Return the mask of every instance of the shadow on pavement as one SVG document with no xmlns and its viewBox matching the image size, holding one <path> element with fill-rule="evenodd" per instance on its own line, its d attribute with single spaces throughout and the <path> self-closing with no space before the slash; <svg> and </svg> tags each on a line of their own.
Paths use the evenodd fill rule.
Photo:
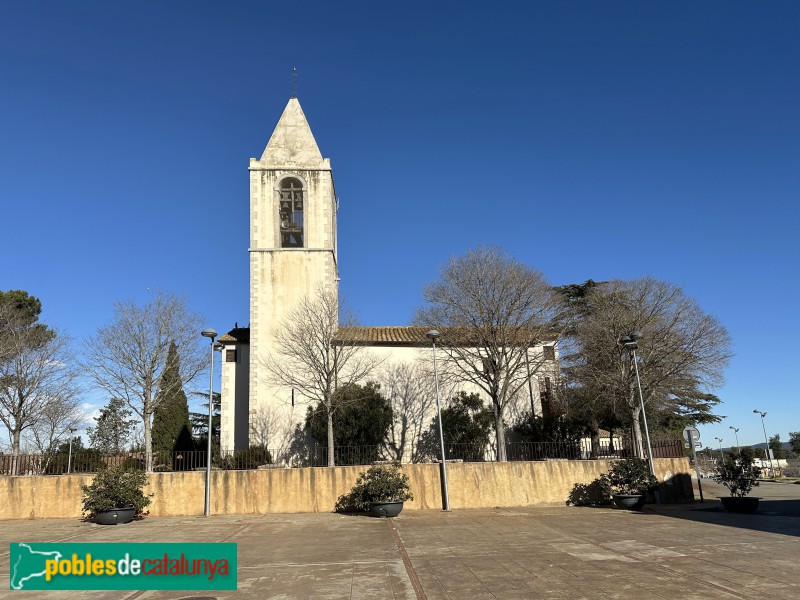
<svg viewBox="0 0 800 600">
<path fill-rule="evenodd" d="M 668 505 L 647 505 L 643 513 L 658 514 L 663 516 L 724 526 L 794 536 L 800 536 L 800 499 L 790 498 L 773 499 L 769 498 L 762 498 L 756 513 L 751 515 L 731 513 L 725 510 L 717 499 L 708 499 L 703 503 L 697 501 L 691 504 Z"/>
</svg>

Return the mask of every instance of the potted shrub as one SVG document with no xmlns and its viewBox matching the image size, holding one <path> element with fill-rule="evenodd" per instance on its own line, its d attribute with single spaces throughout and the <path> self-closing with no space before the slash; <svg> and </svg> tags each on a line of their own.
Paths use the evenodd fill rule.
<svg viewBox="0 0 800 600">
<path fill-rule="evenodd" d="M 658 485 L 658 480 L 652 475 L 647 460 L 636 458 L 630 458 L 614 462 L 609 472 L 601 475 L 601 480 L 605 481 L 611 491 L 612 499 L 617 507 L 631 510 L 640 510 L 646 501 L 647 493 Z"/>
<path fill-rule="evenodd" d="M 147 482 L 147 477 L 143 470 L 125 468 L 123 465 L 99 471 L 90 485 L 82 486 L 83 494 L 83 511 L 87 517 L 99 524 L 112 524 L 127 523 L 137 516 L 142 515 L 145 507 L 150 504 L 150 498 L 144 494 L 143 489 Z"/>
<path fill-rule="evenodd" d="M 754 513 L 757 509 L 759 502 L 759 497 L 747 497 L 751 490 L 759 485 L 758 478 L 761 472 L 760 468 L 754 465 L 753 457 L 743 452 L 740 456 L 728 456 L 726 460 L 716 468 L 713 478 L 716 482 L 725 486 L 730 491 L 730 496 L 720 498 L 723 505 L 729 512 L 746 513 Z"/>
<path fill-rule="evenodd" d="M 401 467 L 396 463 L 386 465 L 373 465 L 366 471 L 361 473 L 350 493 L 342 496 L 337 501 L 336 512 L 369 511 L 375 516 L 384 517 L 395 517 L 402 511 L 404 501 L 414 499 L 408 483 L 408 476 L 401 471 Z"/>
</svg>

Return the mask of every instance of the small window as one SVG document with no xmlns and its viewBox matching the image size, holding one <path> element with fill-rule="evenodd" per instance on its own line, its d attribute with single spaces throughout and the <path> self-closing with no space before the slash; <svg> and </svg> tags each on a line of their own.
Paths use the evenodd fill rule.
<svg viewBox="0 0 800 600">
<path fill-rule="evenodd" d="M 281 244 L 281 248 L 304 248 L 304 221 L 303 217 L 304 201 L 304 195 L 302 183 L 297 178 L 287 178 L 281 181 L 279 192 L 279 213 Z"/>
<path fill-rule="evenodd" d="M 555 346 L 543 346 L 543 359 L 546 360 L 555 361 Z"/>
<path fill-rule="evenodd" d="M 226 362 L 236 362 L 237 358 L 237 353 L 236 349 L 227 349 L 226 352 Z"/>
</svg>

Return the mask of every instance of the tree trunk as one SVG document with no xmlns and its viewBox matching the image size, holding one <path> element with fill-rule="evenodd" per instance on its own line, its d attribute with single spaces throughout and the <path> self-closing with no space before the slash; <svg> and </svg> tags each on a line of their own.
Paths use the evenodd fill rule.
<svg viewBox="0 0 800 600">
<path fill-rule="evenodd" d="M 153 471 L 152 439 L 152 436 L 150 418 L 150 414 L 144 411 L 143 427 L 145 454 L 145 471 L 149 473 Z"/>
<path fill-rule="evenodd" d="M 21 429 L 15 429 L 12 433 L 12 456 L 11 475 L 18 475 L 18 464 L 20 451 L 21 439 Z"/>
<path fill-rule="evenodd" d="M 12 431 L 12 449 L 11 447 L 12 455 L 16 455 L 20 454 L 21 438 L 21 432 L 18 428 Z"/>
<path fill-rule="evenodd" d="M 334 439 L 333 416 L 330 406 L 326 410 L 327 416 L 327 431 L 328 453 L 328 467 L 335 467 L 334 446 Z"/>
<path fill-rule="evenodd" d="M 632 410 L 632 440 L 637 456 L 638 457 L 644 459 L 645 457 L 644 449 L 642 441 L 642 433 L 639 419 L 641 411 L 640 405 L 636 405 Z"/>
<path fill-rule="evenodd" d="M 497 462 L 506 462 L 507 460 L 505 433 L 503 423 L 502 413 L 495 408 L 495 426 L 496 432 L 497 454 Z"/>
</svg>

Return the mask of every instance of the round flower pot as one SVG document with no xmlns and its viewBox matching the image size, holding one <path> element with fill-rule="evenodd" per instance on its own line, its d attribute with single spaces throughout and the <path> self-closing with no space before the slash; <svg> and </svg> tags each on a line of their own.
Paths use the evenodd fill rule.
<svg viewBox="0 0 800 600">
<path fill-rule="evenodd" d="M 371 509 L 370 514 L 377 517 L 395 517 L 402 511 L 403 505 L 403 501 L 392 501 L 388 502 L 374 502 L 370 503 Z"/>
<path fill-rule="evenodd" d="M 614 504 L 619 508 L 634 511 L 638 511 L 642 509 L 646 500 L 646 494 L 640 494 L 633 495 L 629 494 L 613 494 L 612 497 Z"/>
<path fill-rule="evenodd" d="M 730 512 L 748 514 L 756 513 L 760 498 L 756 497 L 722 497 L 720 499 L 725 509 Z"/>
<path fill-rule="evenodd" d="M 135 517 L 135 507 L 126 507 L 124 508 L 117 508 L 110 511 L 99 512 L 94 515 L 94 522 L 103 525 L 112 525 L 128 523 Z"/>
</svg>

